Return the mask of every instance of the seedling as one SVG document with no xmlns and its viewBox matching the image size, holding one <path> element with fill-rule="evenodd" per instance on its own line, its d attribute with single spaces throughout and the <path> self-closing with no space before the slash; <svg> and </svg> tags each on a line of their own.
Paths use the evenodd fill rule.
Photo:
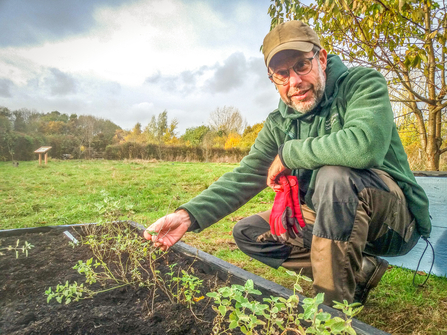
<svg viewBox="0 0 447 335">
<path fill-rule="evenodd" d="M 212 308 L 218 313 L 214 321 L 213 334 L 223 334 L 230 333 L 232 329 L 239 328 L 242 333 L 250 335 L 257 334 L 269 335 L 276 334 L 285 334 L 290 331 L 300 335 L 311 334 L 356 334 L 352 326 L 352 318 L 360 312 L 362 308 L 357 306 L 360 304 L 336 303 L 335 308 L 341 309 L 346 316 L 346 320 L 338 317 L 334 317 L 318 308 L 324 300 L 324 294 L 320 293 L 314 298 L 307 298 L 303 300 L 303 313 L 299 313 L 299 297 L 297 293 L 302 291 L 300 280 L 311 281 L 308 277 L 287 270 L 288 274 L 296 277 L 293 293 L 289 298 L 277 297 L 264 298 L 263 301 L 269 305 L 250 300 L 249 294 L 258 295 L 262 293 L 255 289 L 252 281 L 248 280 L 244 286 L 236 285 L 221 288 L 216 292 L 207 293 L 208 297 L 212 298 L 217 305 Z M 310 326 L 305 329 L 301 324 L 306 321 Z"/>
<path fill-rule="evenodd" d="M 199 288 L 201 287 L 203 280 L 201 280 L 197 277 L 191 275 L 184 270 L 182 270 L 182 277 L 173 277 L 172 281 L 180 283 L 180 288 L 176 294 L 173 294 L 179 303 L 186 303 L 190 308 L 197 301 L 196 294 L 200 294 Z"/>
<path fill-rule="evenodd" d="M 69 304 L 72 301 L 78 301 L 81 299 L 86 299 L 86 297 L 82 298 L 83 293 L 87 292 L 89 296 L 87 297 L 91 297 L 93 292 L 85 288 L 83 284 L 79 285 L 75 281 L 71 286 L 68 281 L 63 285 L 57 284 L 56 291 L 52 291 L 51 287 L 45 291 L 45 295 L 47 295 L 47 303 L 49 303 L 54 297 L 58 303 L 63 303 L 65 298 L 65 304 Z"/>
<path fill-rule="evenodd" d="M 35 246 L 29 243 L 30 242 L 25 241 L 23 246 L 19 246 L 20 242 L 19 238 L 16 242 L 16 246 L 15 247 L 11 246 L 11 245 L 5 248 L 0 248 L 0 254 L 0 255 L 4 255 L 1 251 L 4 250 L 11 251 L 15 251 L 16 255 L 16 259 L 19 258 L 19 252 L 22 251 L 25 255 L 25 257 L 28 257 L 28 251 L 32 249 Z"/>
</svg>

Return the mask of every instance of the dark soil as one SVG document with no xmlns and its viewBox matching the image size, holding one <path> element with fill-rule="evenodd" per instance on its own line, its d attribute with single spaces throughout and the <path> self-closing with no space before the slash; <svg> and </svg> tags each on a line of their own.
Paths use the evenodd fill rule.
<svg viewBox="0 0 447 335">
<path fill-rule="evenodd" d="M 154 303 L 152 300 L 153 291 L 143 288 L 125 287 L 98 294 L 94 298 L 82 300 L 65 305 L 57 303 L 54 299 L 47 304 L 45 292 L 50 286 L 54 290 L 57 284 L 65 284 L 66 281 L 84 283 L 85 277 L 72 268 L 80 260 L 87 260 L 93 256 L 88 246 L 78 246 L 74 248 L 68 244 L 69 240 L 62 234 L 62 230 L 55 230 L 45 233 L 31 234 L 9 237 L 0 237 L 0 249 L 16 243 L 19 237 L 21 246 L 25 240 L 34 245 L 27 258 L 21 252 L 17 260 L 14 251 L 3 250 L 0 259 L 0 334 L 134 334 L 212 334 L 212 321 L 216 315 L 211 307 L 212 303 L 206 297 L 192 306 L 197 319 L 187 306 L 170 302 L 160 289 L 156 291 Z M 203 295 L 226 283 L 216 281 L 217 277 L 203 272 L 199 262 L 193 262 L 192 258 L 170 252 L 161 260 L 160 269 L 167 264 L 178 263 L 179 267 L 187 269 L 192 262 L 195 268 L 194 275 L 203 279 Z"/>
</svg>

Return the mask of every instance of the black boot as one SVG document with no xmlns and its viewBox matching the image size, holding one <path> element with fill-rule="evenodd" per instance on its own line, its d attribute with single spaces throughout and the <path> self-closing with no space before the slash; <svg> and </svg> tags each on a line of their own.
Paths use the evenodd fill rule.
<svg viewBox="0 0 447 335">
<path fill-rule="evenodd" d="M 372 256 L 368 256 L 364 255 L 362 263 L 362 268 L 356 279 L 357 282 L 354 297 L 354 302 L 358 302 L 364 305 L 368 297 L 370 290 L 376 287 L 380 281 L 383 275 L 386 271 L 389 263 L 385 260 L 381 258 Z"/>
</svg>

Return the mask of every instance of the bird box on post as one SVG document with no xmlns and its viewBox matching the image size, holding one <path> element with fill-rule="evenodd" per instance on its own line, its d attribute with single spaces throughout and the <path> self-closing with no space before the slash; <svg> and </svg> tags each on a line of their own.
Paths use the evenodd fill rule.
<svg viewBox="0 0 447 335">
<path fill-rule="evenodd" d="M 42 154 L 45 154 L 45 159 L 44 157 L 45 162 L 45 166 L 47 164 L 48 156 L 48 151 L 53 147 L 49 146 L 42 146 L 33 152 L 39 154 L 39 165 L 41 165 L 42 159 Z"/>
</svg>

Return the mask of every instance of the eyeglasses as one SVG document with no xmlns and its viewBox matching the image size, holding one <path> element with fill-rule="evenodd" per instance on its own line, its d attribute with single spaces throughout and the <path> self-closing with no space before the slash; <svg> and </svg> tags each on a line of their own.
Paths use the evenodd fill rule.
<svg viewBox="0 0 447 335">
<path fill-rule="evenodd" d="M 298 60 L 294 65 L 286 69 L 280 69 L 274 72 L 268 76 L 271 81 L 278 85 L 284 85 L 288 84 L 290 77 L 290 69 L 294 70 L 296 74 L 301 75 L 301 76 L 306 75 L 311 72 L 313 65 L 313 60 L 319 52 L 318 50 L 314 55 L 314 56 L 310 58 L 306 58 Z"/>
</svg>

